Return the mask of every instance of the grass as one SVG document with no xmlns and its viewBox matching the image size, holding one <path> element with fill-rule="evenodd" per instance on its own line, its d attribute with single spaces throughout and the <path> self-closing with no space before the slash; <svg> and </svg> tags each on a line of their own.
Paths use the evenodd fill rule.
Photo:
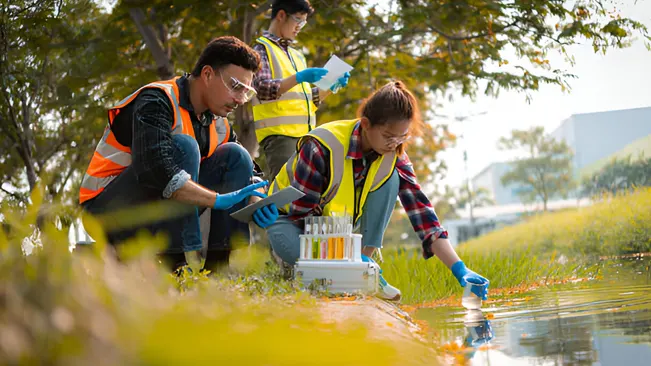
<svg viewBox="0 0 651 366">
<path fill-rule="evenodd" d="M 457 251 L 468 267 L 483 275 L 491 281 L 490 288 L 504 288 L 577 276 L 593 275 L 596 269 L 592 265 L 598 262 L 598 257 L 651 251 L 651 188 L 642 188 L 629 195 L 616 197 L 604 196 L 601 201 L 589 207 L 535 216 L 520 224 L 495 231 L 470 241 L 459 247 Z M 383 265 L 385 279 L 402 290 L 404 303 L 422 303 L 461 293 L 462 289 L 446 267 L 436 259 L 424 261 L 417 250 L 402 251 L 388 250 Z"/>
<path fill-rule="evenodd" d="M 163 237 L 143 235 L 129 243 L 127 258 L 119 264 L 106 254 L 106 244 L 92 224 L 87 227 L 98 243 L 86 252 L 70 253 L 65 233 L 50 223 L 35 231 L 36 218 L 40 199 L 37 194 L 32 197 L 33 204 L 25 214 L 3 210 L 3 229 L 0 235 L 0 364 L 101 365 L 237 364 L 250 365 L 321 365 L 337 363 L 387 365 L 404 364 L 404 356 L 411 346 L 369 337 L 371 331 L 363 324 L 352 321 L 345 327 L 323 321 L 314 298 L 295 290 L 292 283 L 279 281 L 272 268 L 264 267 L 263 253 L 248 249 L 237 250 L 235 272 L 212 281 L 203 273 L 185 271 L 178 280 L 165 272 L 152 258 L 156 248 L 163 244 Z M 21 248 L 22 241 L 36 239 L 40 243 L 30 255 L 24 255 Z"/>
<path fill-rule="evenodd" d="M 540 255 L 549 255 L 555 251 L 572 257 L 589 256 L 587 257 L 618 255 L 651 251 L 651 188 L 639 188 L 631 194 L 614 197 L 606 196 L 592 206 L 555 213 L 549 213 L 536 216 L 521 224 L 498 230 L 465 243 L 462 248 L 476 253 L 490 254 L 496 251 L 528 251 Z"/>
</svg>

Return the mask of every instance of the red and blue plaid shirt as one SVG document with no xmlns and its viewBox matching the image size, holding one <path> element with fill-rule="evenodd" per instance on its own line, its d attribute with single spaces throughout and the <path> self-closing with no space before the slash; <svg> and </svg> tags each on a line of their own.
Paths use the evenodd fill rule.
<svg viewBox="0 0 651 366">
<path fill-rule="evenodd" d="M 300 199 L 293 202 L 290 206 L 290 217 L 294 220 L 298 220 L 309 214 L 321 214 L 320 200 L 329 183 L 329 151 L 319 142 L 313 138 L 308 138 L 300 149 L 292 182 L 292 186 L 307 194 Z M 422 241 L 423 255 L 425 259 L 432 257 L 431 243 L 438 238 L 448 238 L 448 233 L 440 224 L 432 204 L 424 193 L 418 183 L 411 163 L 406 153 L 397 159 L 396 166 L 399 176 L 399 199 L 409 218 L 414 230 Z M 364 155 L 361 146 L 361 128 L 359 122 L 354 129 L 351 137 L 349 150 L 346 159 L 352 159 L 356 188 L 360 187 L 365 177 L 371 164 L 379 155 L 374 152 Z"/>
</svg>

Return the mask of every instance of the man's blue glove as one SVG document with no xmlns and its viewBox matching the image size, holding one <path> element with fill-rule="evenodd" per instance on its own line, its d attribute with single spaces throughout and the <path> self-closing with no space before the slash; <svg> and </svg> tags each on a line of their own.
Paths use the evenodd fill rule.
<svg viewBox="0 0 651 366">
<path fill-rule="evenodd" d="M 296 73 L 296 77 L 297 83 L 304 83 L 302 82 L 314 83 L 322 79 L 328 72 L 328 70 L 324 68 L 307 68 Z"/>
<path fill-rule="evenodd" d="M 265 194 L 257 191 L 256 190 L 265 186 L 268 185 L 268 181 L 265 181 L 252 184 L 239 190 L 230 193 L 224 194 L 217 194 L 214 205 L 213 204 L 213 209 L 218 210 L 226 210 L 237 204 L 250 196 L 257 196 L 263 198 L 267 197 Z"/>
<path fill-rule="evenodd" d="M 350 74 L 351 73 L 347 72 L 341 77 L 332 85 L 330 89 L 332 93 L 336 93 L 342 88 L 347 86 L 349 78 L 350 78 Z"/>
<path fill-rule="evenodd" d="M 255 211 L 253 215 L 253 219 L 256 224 L 260 227 L 264 229 L 271 225 L 275 223 L 279 215 L 275 204 L 271 204 L 263 207 Z"/>
<path fill-rule="evenodd" d="M 458 261 L 452 265 L 451 269 L 452 273 L 462 287 L 464 287 L 469 283 L 484 286 L 473 286 L 472 292 L 480 298 L 487 301 L 487 295 L 489 284 L 489 280 L 469 269 L 465 265 L 462 261 Z"/>
</svg>

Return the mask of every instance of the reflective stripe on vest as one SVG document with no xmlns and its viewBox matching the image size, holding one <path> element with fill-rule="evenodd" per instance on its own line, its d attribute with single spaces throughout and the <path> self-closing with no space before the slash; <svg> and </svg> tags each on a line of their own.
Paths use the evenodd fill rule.
<svg viewBox="0 0 651 366">
<path fill-rule="evenodd" d="M 171 134 L 185 134 L 195 138 L 194 130 L 189 112 L 178 104 L 179 91 L 176 82 L 178 77 L 172 80 L 155 82 L 145 85 L 120 102 L 108 111 L 109 123 L 99 141 L 81 184 L 79 201 L 82 203 L 99 195 L 107 185 L 132 163 L 131 148 L 122 145 L 118 142 L 110 128 L 113 122 L 122 109 L 134 100 L 141 91 L 147 88 L 158 88 L 165 91 L 171 101 L 174 115 L 174 119 Z M 219 145 L 227 142 L 230 137 L 231 128 L 226 118 L 213 118 L 209 130 L 209 150 L 207 156 L 201 158 L 203 160 L 211 156 Z"/>
<path fill-rule="evenodd" d="M 308 133 L 316 124 L 316 113 L 317 106 L 313 104 L 311 87 L 309 83 L 302 83 L 296 85 L 275 100 L 260 100 L 255 96 L 251 103 L 257 138 L 258 142 L 271 135 L 281 135 L 295 137 L 301 137 Z M 261 37 L 256 40 L 265 47 L 270 66 L 272 79 L 283 79 L 291 76 L 307 67 L 303 55 L 289 46 L 287 52 L 266 37 Z"/>
<path fill-rule="evenodd" d="M 397 154 L 393 152 L 381 156 L 372 163 L 368 170 L 364 185 L 361 191 L 361 197 L 355 202 L 354 174 L 352 160 L 347 158 L 351 134 L 357 124 L 358 120 L 350 120 L 327 123 L 310 132 L 306 137 L 310 136 L 316 138 L 322 145 L 328 149 L 330 156 L 330 176 L 328 186 L 322 195 L 320 203 L 324 216 L 329 215 L 333 212 L 341 213 L 346 212 L 352 216 L 356 215 L 356 221 L 361 216 L 364 204 L 369 193 L 378 189 L 390 178 L 394 171 L 397 158 Z M 294 173 L 297 161 L 295 152 L 277 176 L 271 186 L 271 194 L 291 184 L 294 179 Z M 281 208 L 285 213 L 289 212 L 289 204 Z M 297 152 L 304 141 L 303 137 L 298 143 Z"/>
</svg>

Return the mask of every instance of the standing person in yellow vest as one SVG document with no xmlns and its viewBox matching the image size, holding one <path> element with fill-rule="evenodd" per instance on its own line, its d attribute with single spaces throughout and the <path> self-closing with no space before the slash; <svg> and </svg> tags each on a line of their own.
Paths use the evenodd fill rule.
<svg viewBox="0 0 651 366">
<path fill-rule="evenodd" d="M 268 177 L 271 181 L 294 151 L 297 140 L 316 126 L 316 110 L 321 101 L 331 93 L 347 85 L 350 74 L 346 73 L 327 91 L 321 91 L 316 87 L 312 88 L 309 84 L 319 81 L 328 71 L 322 68 L 307 68 L 306 60 L 302 53 L 291 46 L 301 30 L 307 23 L 307 17 L 314 12 L 308 0 L 275 0 L 272 5 L 272 20 L 269 28 L 257 39 L 254 48 L 261 56 L 261 66 L 252 84 L 258 93 L 251 103 L 257 139 L 266 160 Z"/>
<path fill-rule="evenodd" d="M 417 100 L 401 81 L 389 83 L 379 89 L 364 102 L 357 119 L 329 122 L 313 130 L 299 141 L 296 152 L 289 160 L 270 185 L 273 192 L 291 185 L 307 195 L 280 209 L 281 217 L 266 230 L 274 253 L 287 263 L 293 265 L 298 258 L 300 249 L 299 236 L 303 231 L 304 217 L 308 215 L 326 216 L 336 213 L 340 215 L 345 212 L 352 217 L 356 230 L 362 234 L 362 258 L 368 262 L 376 249 L 382 247 L 383 237 L 398 197 L 422 243 L 422 252 L 425 260 L 435 255 L 450 269 L 462 287 L 469 282 L 486 286 L 472 287 L 479 297 L 486 298 L 489 281 L 466 267 L 451 245 L 446 232 L 441 226 L 431 203 L 418 184 L 413 168 L 403 144 L 413 135 L 417 135 L 422 123 Z M 387 299 L 396 300 L 400 298 L 400 291 L 387 283 L 381 275 L 380 279 L 381 295 Z"/>
<path fill-rule="evenodd" d="M 174 270 L 186 264 L 184 252 L 196 251 L 203 247 L 199 223 L 199 210 L 212 209 L 209 242 L 205 268 L 212 269 L 219 265 L 227 264 L 230 252 L 230 239 L 234 234 L 249 235 L 248 224 L 237 222 L 229 216 L 228 210 L 240 209 L 248 202 L 265 197 L 264 188 L 268 183 L 261 179 L 248 152 L 239 144 L 225 117 L 237 107 L 247 102 L 255 93 L 250 84 L 259 66 L 259 55 L 236 37 L 219 37 L 210 42 L 202 52 L 191 74 L 145 85 L 110 109 L 108 113 L 108 125 L 93 155 L 80 187 L 80 202 L 84 210 L 99 217 L 107 232 L 109 243 L 117 245 L 144 229 L 153 233 L 165 232 L 169 239 L 169 246 L 161 255 L 164 263 Z M 157 213 L 163 216 L 148 222 L 124 227 L 142 217 L 137 213 L 139 206 L 168 199 L 170 204 L 160 206 Z M 255 211 L 254 221 L 263 228 L 274 222 L 278 214 L 275 206 L 271 205 Z"/>
</svg>

